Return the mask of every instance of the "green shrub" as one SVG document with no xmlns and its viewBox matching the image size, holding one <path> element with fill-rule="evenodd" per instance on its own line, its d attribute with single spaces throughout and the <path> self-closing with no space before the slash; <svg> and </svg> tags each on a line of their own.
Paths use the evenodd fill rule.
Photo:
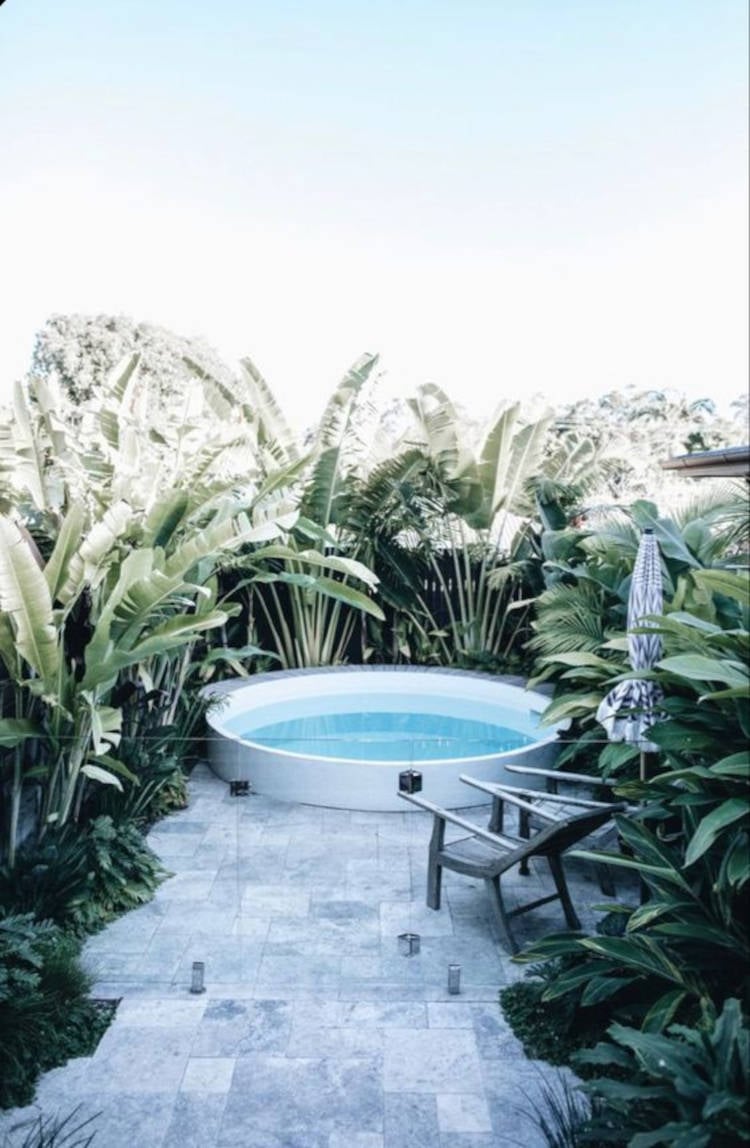
<svg viewBox="0 0 750 1148">
<path fill-rule="evenodd" d="M 12 869 L 7 865 L 0 867 L 0 909 L 21 914 L 30 913 L 39 921 L 50 921 L 60 925 L 69 923 L 72 903 L 84 893 L 88 879 L 87 850 L 84 835 L 66 830 L 50 833 L 41 843 L 24 845 L 18 852 L 15 865 Z"/>
<path fill-rule="evenodd" d="M 615 1127 L 631 1148 L 648 1148 L 663 1143 L 679 1148 L 731 1148 L 750 1141 L 750 1038 L 738 999 L 727 999 L 719 1016 L 707 1014 L 696 1028 L 672 1024 L 663 1035 L 612 1024 L 607 1033 L 614 1043 L 601 1043 L 595 1049 L 579 1054 L 577 1062 L 609 1072 L 617 1069 L 620 1080 L 597 1078 L 586 1087 L 593 1097 L 605 1102 L 609 1111 L 602 1128 Z"/>
<path fill-rule="evenodd" d="M 593 1044 L 604 1035 L 604 1024 L 597 1023 L 597 1014 L 591 1010 L 582 1010 L 576 1007 L 577 1002 L 570 996 L 547 1001 L 544 997 L 547 984 L 561 972 L 558 962 L 550 962 L 548 968 L 540 964 L 531 970 L 532 979 L 517 982 L 500 991 L 500 1001 L 503 1012 L 514 1033 L 523 1045 L 525 1054 L 531 1059 L 542 1060 L 554 1065 L 569 1065 L 574 1053 L 587 1046 Z"/>
<path fill-rule="evenodd" d="M 39 921 L 48 920 L 79 933 L 95 931 L 117 915 L 148 901 L 166 873 L 136 827 L 128 822 L 116 824 L 111 817 L 102 815 L 89 823 L 85 831 L 69 825 L 57 834 L 50 834 L 41 844 L 20 850 L 14 868 L 0 867 L 0 904 L 7 912 L 30 913 Z"/>
<path fill-rule="evenodd" d="M 532 1059 L 543 1060 L 555 1065 L 569 1065 L 572 1053 L 581 1046 L 570 1034 L 575 1012 L 569 1001 L 557 1002 L 551 1007 L 542 1001 L 543 984 L 524 981 L 519 981 L 501 990 L 500 1001 L 503 1012 L 515 1035 L 522 1043 L 526 1056 Z"/>
<path fill-rule="evenodd" d="M 112 1007 L 89 1000 L 90 979 L 78 964 L 79 948 L 77 941 L 49 922 L 35 922 L 31 914 L 0 916 L 0 1108 L 28 1104 L 33 1098 L 34 1084 L 39 1074 L 74 1057 L 92 1054 L 111 1019 Z"/>
<path fill-rule="evenodd" d="M 144 830 L 167 814 L 187 807 L 187 791 L 186 776 L 176 756 L 168 754 L 152 754 L 148 745 L 137 745 L 130 750 L 125 763 L 134 780 L 128 782 L 120 792 L 112 786 L 98 786 L 92 789 L 86 802 L 86 814 L 92 820 L 100 816 L 110 816 L 116 823 L 132 822 Z"/>
<path fill-rule="evenodd" d="M 86 839 L 89 868 L 86 888 L 71 904 L 71 923 L 76 929 L 91 932 L 101 928 L 107 921 L 151 899 L 156 888 L 167 874 L 156 856 L 148 847 L 138 829 L 131 823 L 115 824 L 109 816 L 100 816 L 89 824 Z"/>
</svg>

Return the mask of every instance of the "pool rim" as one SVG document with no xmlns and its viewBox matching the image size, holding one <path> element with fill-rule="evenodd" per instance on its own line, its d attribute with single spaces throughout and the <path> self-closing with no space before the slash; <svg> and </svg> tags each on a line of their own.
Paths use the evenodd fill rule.
<svg viewBox="0 0 750 1148">
<path fill-rule="evenodd" d="M 498 675 L 449 667 L 437 667 L 346 664 L 341 666 L 309 667 L 264 672 L 252 675 L 246 679 L 233 679 L 207 685 L 202 692 L 209 698 L 229 697 L 256 684 L 306 677 L 367 673 L 435 675 L 442 678 L 453 677 L 465 681 L 473 678 L 486 684 L 516 688 L 530 699 L 540 699 L 547 707 L 552 699 L 546 692 L 527 689 L 527 679 L 514 675 Z M 488 754 L 463 754 L 457 757 L 391 760 L 368 759 L 362 760 L 350 757 L 334 757 L 288 750 L 250 740 L 219 725 L 212 720 L 212 714 L 210 709 L 206 715 L 206 720 L 213 732 L 248 749 L 281 756 L 293 762 L 317 761 L 341 765 L 363 765 L 369 768 L 385 767 L 390 769 L 414 767 L 448 766 L 470 761 L 482 762 L 503 760 L 557 741 L 559 730 L 569 728 L 570 720 L 564 719 L 551 725 L 546 734 L 523 746 Z M 528 706 L 525 712 L 540 713 L 544 711 Z"/>
</svg>

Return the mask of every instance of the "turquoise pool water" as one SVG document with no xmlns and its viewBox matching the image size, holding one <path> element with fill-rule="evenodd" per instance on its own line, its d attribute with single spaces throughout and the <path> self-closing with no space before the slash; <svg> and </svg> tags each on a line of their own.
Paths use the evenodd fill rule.
<svg viewBox="0 0 750 1148">
<path fill-rule="evenodd" d="M 235 732 L 242 738 L 272 749 L 325 758 L 343 758 L 372 762 L 421 762 L 490 755 L 514 750 L 533 744 L 537 738 L 515 729 L 484 720 L 426 712 L 374 710 L 370 712 L 360 710 L 356 712 L 319 713 L 279 720 L 243 729 L 235 724 Z"/>
</svg>

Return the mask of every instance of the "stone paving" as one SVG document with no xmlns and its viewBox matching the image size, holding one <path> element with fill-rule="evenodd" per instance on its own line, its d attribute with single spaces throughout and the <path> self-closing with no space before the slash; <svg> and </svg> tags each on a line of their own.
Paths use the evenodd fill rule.
<svg viewBox="0 0 750 1148">
<path fill-rule="evenodd" d="M 237 798 L 203 766 L 191 778 L 189 808 L 158 823 L 148 840 L 172 873 L 151 902 L 110 925 L 87 942 L 84 959 L 97 978 L 93 996 L 121 999 L 115 1019 L 93 1055 L 52 1071 L 40 1080 L 35 1106 L 2 1115 L 0 1134 L 16 1128 L 10 1143 L 20 1143 L 19 1126 L 40 1111 L 66 1113 L 80 1103 L 79 1116 L 97 1113 L 95 1148 L 477 1148 L 545 1144 L 526 1111 L 538 1106 L 540 1085 L 548 1069 L 525 1059 L 498 1006 L 498 988 L 523 975 L 494 938 L 483 885 L 446 871 L 443 908 L 437 914 L 423 905 L 430 817 L 418 812 L 374 814 L 284 804 L 253 795 Z M 584 921 L 591 923 L 590 906 L 603 900 L 592 870 L 569 863 L 574 900 Z M 518 937 L 538 935 L 565 924 L 557 901 L 517 921 Z M 527 900 L 551 885 L 541 866 L 525 878 L 507 875 L 503 887 Z M 405 931 L 421 935 L 420 953 L 410 958 L 399 953 L 398 936 Z M 193 961 L 205 961 L 205 994 L 189 993 Z M 447 968 L 452 961 L 461 965 L 461 993 L 447 993 Z"/>
</svg>

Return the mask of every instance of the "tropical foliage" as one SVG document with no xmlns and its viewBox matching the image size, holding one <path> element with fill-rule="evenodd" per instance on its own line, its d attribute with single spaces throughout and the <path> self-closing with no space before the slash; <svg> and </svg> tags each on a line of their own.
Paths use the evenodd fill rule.
<svg viewBox="0 0 750 1148">
<path fill-rule="evenodd" d="M 720 415 L 710 397 L 691 401 L 675 390 L 640 389 L 633 385 L 567 404 L 556 413 L 555 432 L 566 445 L 582 433 L 597 447 L 601 457 L 597 486 L 599 502 L 630 501 L 638 497 L 654 497 L 659 491 L 665 500 L 678 503 L 684 490 L 684 480 L 665 474 L 659 464 L 672 456 L 712 449 L 747 441 L 747 410 L 739 401 L 727 415 Z"/>
<path fill-rule="evenodd" d="M 186 468 L 185 485 L 166 488 L 142 483 L 123 436 L 129 426 L 128 395 L 139 364 L 131 357 L 111 380 L 112 405 L 101 408 L 98 421 L 102 454 L 93 462 L 80 445 L 70 447 L 61 418 L 38 414 L 30 394 L 17 392 L 18 429 L 12 448 L 17 459 L 14 497 L 22 515 L 0 517 L 0 657 L 4 672 L 1 728 L 3 784 L 9 794 L 6 848 L 11 866 L 15 856 L 23 792 L 30 785 L 40 790 L 37 836 L 78 819 L 92 783 L 122 789 L 139 781 L 119 753 L 124 725 L 148 726 L 174 723 L 188 677 L 195 673 L 194 654 L 205 633 L 223 628 L 238 606 L 218 601 L 217 570 L 242 548 L 245 565 L 266 582 L 289 577 L 304 580 L 307 595 L 343 593 L 319 572 L 337 561 L 296 546 L 288 536 L 299 515 L 282 496 L 289 472 L 279 471 L 238 487 L 224 479 L 200 478 L 193 464 Z M 377 613 L 368 596 L 348 587 L 349 599 Z M 75 496 L 88 464 L 91 468 L 86 502 Z M 375 583 L 368 570 L 349 568 L 352 579 Z M 104 466 L 99 465 L 107 443 L 111 447 Z"/>
<path fill-rule="evenodd" d="M 688 573 L 674 578 L 671 608 L 655 623 L 664 645 L 664 656 L 650 673 L 665 693 L 660 719 L 648 734 L 660 750 L 647 781 L 625 780 L 615 791 L 639 803 L 637 816 L 617 818 L 623 851 L 616 853 L 579 853 L 636 873 L 642 890 L 641 905 L 610 904 L 612 928 L 594 935 L 571 933 L 552 935 L 529 947 L 522 960 L 546 963 L 544 983 L 536 999 L 597 1016 L 600 1027 L 613 1020 L 610 1037 L 624 1048 L 602 1043 L 594 1053 L 573 1058 L 576 1063 L 622 1070 L 636 1057 L 640 1076 L 597 1084 L 598 1094 L 619 1112 L 635 1101 L 636 1128 L 646 1129 L 627 1142 L 642 1148 L 654 1143 L 733 1143 L 747 1135 L 747 1028 L 750 902 L 750 674 L 748 668 L 750 602 L 746 569 L 701 569 L 696 558 Z M 578 692 L 582 710 L 590 709 L 598 691 L 589 702 L 585 684 Z M 574 692 L 567 683 L 576 675 L 565 669 L 569 705 Z M 615 761 L 611 746 L 605 753 L 605 766 Z M 663 1052 L 664 1066 L 654 1059 L 657 1048 Z M 702 1081 L 699 1089 L 688 1083 L 693 1077 Z"/>
<path fill-rule="evenodd" d="M 36 922 L 31 914 L 4 915 L 0 910 L 0 1108 L 29 1103 L 33 1095 L 33 1084 L 38 1074 L 69 1057 L 91 1055 L 109 1022 L 110 1010 L 101 1009 L 86 997 L 90 982 L 78 965 L 78 945 L 55 925 Z"/>
<path fill-rule="evenodd" d="M 640 811 L 619 821 L 622 851 L 607 859 L 639 876 L 641 904 L 613 904 L 597 933 L 548 936 L 525 955 L 538 975 L 529 993 L 516 993 L 516 1021 L 538 1037 L 541 1020 L 557 1017 L 564 1039 L 538 1042 L 533 1052 L 561 1060 L 610 1032 L 581 1071 L 628 1072 L 634 1145 L 676 1141 L 714 1119 L 727 1137 L 746 1135 L 738 1096 L 747 1076 L 745 1017 L 748 958 L 748 637 L 746 497 L 735 488 L 717 488 L 664 514 L 634 491 L 651 490 L 655 472 L 629 466 L 634 441 L 640 457 L 717 444 L 732 436 L 707 403 L 693 409 L 664 393 L 604 397 L 596 406 L 530 414 L 517 402 L 502 402 L 486 426 L 471 425 L 439 386 L 425 384 L 383 417 L 374 404 L 378 356 L 362 355 L 334 389 L 317 428 L 298 443 L 263 376 L 249 358 L 233 373 L 205 346 L 123 318 L 58 315 L 39 336 L 31 376 L 15 389 L 12 414 L 0 434 L 0 914 L 0 1027 L 28 1022 L 28 1043 L 8 1043 L 11 1087 L 0 1103 L 29 1095 L 39 1039 L 62 1055 L 79 1046 L 60 1035 L 64 1012 L 97 1029 L 84 1007 L 86 984 L 75 964 L 76 939 L 149 896 L 165 875 L 140 834 L 155 818 L 185 802 L 185 768 L 198 750 L 206 681 L 226 673 L 371 660 L 469 666 L 494 671 L 530 669 L 556 690 L 549 718 L 573 717 L 575 733 L 561 760 L 593 759 Z M 629 586 L 639 531 L 651 527 L 661 548 L 667 604 L 658 624 L 665 656 L 651 673 L 665 695 L 648 782 L 636 781 L 633 747 L 608 744 L 593 717 L 603 694 L 629 670 L 625 629 Z M 627 1103 L 610 1076 L 594 1086 L 592 1106 L 562 1100 L 556 1111 L 575 1142 L 575 1123 Z M 44 980 L 50 970 L 71 989 L 56 995 Z"/>
<path fill-rule="evenodd" d="M 534 682 L 552 682 L 555 686 L 554 703 L 547 715 L 550 721 L 564 716 L 576 719 L 576 743 L 570 747 L 569 757 L 594 756 L 601 750 L 600 762 L 605 774 L 622 770 L 637 754 L 631 747 L 606 744 L 606 736 L 593 715 L 618 674 L 629 674 L 625 631 L 630 582 L 641 530 L 653 529 L 661 553 L 666 616 L 681 618 L 685 611 L 694 610 L 708 623 L 732 628 L 737 610 L 723 595 L 714 596 L 702 576 L 706 569 L 732 569 L 746 561 L 747 538 L 738 528 L 739 519 L 746 521 L 746 497 L 739 488 L 730 486 L 686 504 L 680 512 L 662 516 L 654 503 L 638 499 L 625 510 L 611 509 L 580 527 L 546 531 L 542 536 L 545 587 L 536 600 L 529 650 L 536 656 Z M 683 639 L 695 638 L 696 628 L 684 631 Z"/>
<path fill-rule="evenodd" d="M 750 1142 L 750 1109 L 748 1105 L 748 1085 L 750 1081 L 750 1036 L 739 999 L 727 999 L 718 1015 L 711 1009 L 694 1028 L 672 1023 L 664 1034 L 655 1034 L 615 1024 L 608 1029 L 611 1040 L 580 1056 L 579 1060 L 595 1067 L 614 1069 L 620 1079 L 598 1078 L 587 1086 L 587 1091 L 606 1105 L 606 1117 L 599 1113 L 592 1130 L 616 1129 L 619 1137 L 633 1148 L 647 1148 L 664 1143 L 679 1148 L 728 1148 Z"/>
</svg>

